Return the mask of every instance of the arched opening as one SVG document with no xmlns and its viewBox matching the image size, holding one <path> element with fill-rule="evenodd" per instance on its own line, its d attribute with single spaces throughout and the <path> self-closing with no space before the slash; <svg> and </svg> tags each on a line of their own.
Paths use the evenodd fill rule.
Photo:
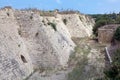
<svg viewBox="0 0 120 80">
<path fill-rule="evenodd" d="M 27 63 L 27 61 L 23 55 L 21 55 L 21 58 L 24 63 Z"/>
</svg>

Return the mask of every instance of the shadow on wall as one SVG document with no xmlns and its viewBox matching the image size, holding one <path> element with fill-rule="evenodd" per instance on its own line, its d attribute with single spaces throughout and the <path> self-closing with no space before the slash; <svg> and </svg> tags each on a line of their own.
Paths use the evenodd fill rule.
<svg viewBox="0 0 120 80">
<path fill-rule="evenodd" d="M 26 58 L 22 55 L 21 56 L 21 61 L 22 59 L 23 63 L 27 63 L 27 62 Z"/>
</svg>

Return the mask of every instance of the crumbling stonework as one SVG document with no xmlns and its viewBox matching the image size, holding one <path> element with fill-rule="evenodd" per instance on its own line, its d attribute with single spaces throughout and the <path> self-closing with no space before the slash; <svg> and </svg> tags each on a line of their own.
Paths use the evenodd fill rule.
<svg viewBox="0 0 120 80">
<path fill-rule="evenodd" d="M 115 32 L 115 31 L 119 25 L 117 24 L 113 24 L 109 25 L 106 25 L 98 29 L 98 41 L 101 43 L 111 43 L 113 38 L 113 36 Z"/>
<path fill-rule="evenodd" d="M 0 10 L 0 80 L 21 80 L 28 76 L 33 70 L 32 64 L 27 50 L 26 49 L 27 46 L 24 44 L 24 40 L 22 39 L 18 33 L 18 27 L 20 26 L 18 26 L 14 16 L 13 10 L 9 9 L 3 9 L 5 10 Z M 26 62 L 23 61 L 26 60 Z"/>
<path fill-rule="evenodd" d="M 76 28 L 75 27 L 73 33 L 72 30 L 73 26 L 76 25 L 76 21 L 69 27 L 64 24 L 63 21 L 63 13 L 62 16 L 60 14 L 56 14 L 56 16 L 40 16 L 40 14 L 39 12 L 35 12 L 31 10 L 25 11 L 27 10 L 15 10 L 10 8 L 0 9 L 0 75 L 1 73 L 0 78 L 2 80 L 22 80 L 24 79 L 32 73 L 35 69 L 44 68 L 56 69 L 57 68 L 66 67 L 69 59 L 70 54 L 72 54 L 74 50 L 75 45 L 73 41 L 72 42 L 71 37 L 84 37 L 89 36 L 91 35 L 92 27 L 93 23 L 89 22 L 85 22 L 83 26 L 82 23 L 83 24 L 82 22 L 77 22 L 78 26 Z M 86 21 L 89 21 L 89 19 L 90 18 L 86 17 Z M 67 19 L 68 23 L 69 25 L 71 21 L 69 23 L 69 19 Z M 85 24 L 86 26 L 88 28 L 87 30 L 84 26 Z M 82 34 L 79 34 L 75 31 L 78 31 Z M 75 14 L 71 16 L 77 16 L 77 14 Z M 90 27 L 86 25 L 91 25 L 91 27 L 89 28 Z M 87 34 L 84 35 L 85 31 Z M 75 20 L 73 17 L 71 18 Z M 82 27 L 80 26 L 81 24 L 82 26 Z M 91 30 L 90 31 L 90 32 L 87 31 Z M 77 19 L 78 21 L 78 16 Z M 48 24 L 51 23 L 53 24 Z"/>
<path fill-rule="evenodd" d="M 23 11 L 25 12 L 16 11 L 15 13 L 17 20 L 21 27 L 20 26 L 21 36 L 25 41 L 25 44 L 28 46 L 28 50 L 31 57 L 33 63 L 35 68 L 44 67 L 49 67 L 53 68 L 57 66 L 64 65 L 66 65 L 67 62 L 69 57 L 69 54 L 73 52 L 72 51 L 75 45 L 74 44 L 71 40 L 69 36 L 68 36 L 69 34 L 66 30 L 64 25 L 61 25 L 60 27 L 60 23 L 64 24 L 63 23 L 61 23 L 58 18 L 59 24 L 55 18 L 53 17 L 42 17 L 38 14 L 35 14 L 30 11 L 31 12 Z M 51 25 L 48 25 L 49 20 L 50 21 L 53 22 L 55 24 L 56 24 L 57 31 L 56 31 L 53 29 L 52 29 Z M 34 19 L 30 19 L 30 16 L 34 17 L 32 18 Z M 42 22 L 44 19 L 44 23 Z M 54 19 L 54 22 L 53 21 Z M 62 29 L 64 30 L 61 30 Z"/>
<path fill-rule="evenodd" d="M 61 17 L 62 15 L 62 19 L 66 19 L 66 25 L 72 37 L 87 37 L 92 35 L 92 29 L 94 25 L 94 20 L 90 17 L 83 14 L 62 14 Z"/>
</svg>

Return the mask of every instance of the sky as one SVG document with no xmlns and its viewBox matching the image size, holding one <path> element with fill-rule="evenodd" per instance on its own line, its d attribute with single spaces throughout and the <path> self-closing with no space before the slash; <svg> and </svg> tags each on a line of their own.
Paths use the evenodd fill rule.
<svg viewBox="0 0 120 80">
<path fill-rule="evenodd" d="M 32 8 L 37 8 L 43 10 L 52 10 L 56 9 L 63 10 L 69 9 L 76 10 L 80 11 L 81 13 L 90 14 L 101 14 L 108 13 L 119 12 L 120 10 L 120 0 L 0 0 L 0 8 L 6 6 L 11 6 L 16 9 Z"/>
</svg>

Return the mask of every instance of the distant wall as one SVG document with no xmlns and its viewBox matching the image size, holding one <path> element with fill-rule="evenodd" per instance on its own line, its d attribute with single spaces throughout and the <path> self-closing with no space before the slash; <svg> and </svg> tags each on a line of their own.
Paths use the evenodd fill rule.
<svg viewBox="0 0 120 80">
<path fill-rule="evenodd" d="M 108 24 L 110 25 L 105 25 L 99 28 L 98 31 L 98 41 L 101 43 L 109 43 L 113 42 L 113 36 L 115 32 L 118 27 L 119 25 L 120 27 L 120 24 Z"/>
<path fill-rule="evenodd" d="M 113 38 L 114 32 L 116 30 L 110 29 L 98 29 L 98 41 L 101 43 L 111 43 L 111 42 Z"/>
</svg>

